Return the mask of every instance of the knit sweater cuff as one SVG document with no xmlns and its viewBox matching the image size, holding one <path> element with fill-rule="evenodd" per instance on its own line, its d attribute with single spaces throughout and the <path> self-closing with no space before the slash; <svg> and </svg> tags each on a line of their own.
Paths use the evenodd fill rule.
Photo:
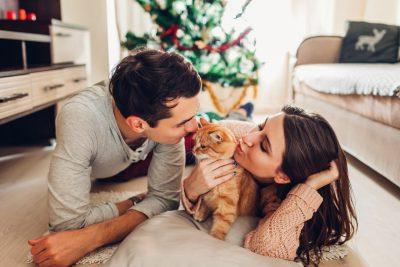
<svg viewBox="0 0 400 267">
<path fill-rule="evenodd" d="M 184 189 L 183 179 L 182 178 L 181 185 L 181 198 L 182 204 L 185 209 L 189 214 L 194 215 L 197 213 L 202 203 L 202 199 L 200 196 L 196 203 L 192 203 L 187 196 Z"/>
<path fill-rule="evenodd" d="M 307 204 L 314 212 L 318 209 L 324 199 L 321 196 L 316 190 L 309 186 L 305 184 L 297 184 L 289 193 L 289 194 L 294 195 L 300 198 L 307 203 Z"/>
</svg>

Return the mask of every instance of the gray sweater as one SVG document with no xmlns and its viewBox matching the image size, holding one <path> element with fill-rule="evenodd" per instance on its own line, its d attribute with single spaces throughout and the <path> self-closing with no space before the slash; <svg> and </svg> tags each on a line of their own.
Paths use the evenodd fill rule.
<svg viewBox="0 0 400 267">
<path fill-rule="evenodd" d="M 92 179 L 110 177 L 120 172 L 134 162 L 145 159 L 149 152 L 153 151 L 153 156 L 148 173 L 148 194 L 144 201 L 130 208 L 144 213 L 149 218 L 168 210 L 177 209 L 179 205 L 179 197 L 180 183 L 183 173 L 185 160 L 183 140 L 179 143 L 174 145 L 165 145 L 148 140 L 141 146 L 134 151 L 125 143 L 117 125 L 112 108 L 112 98 L 106 85 L 94 85 L 68 100 L 59 113 L 56 120 L 56 130 L 57 144 L 52 157 L 48 178 L 48 199 L 50 223 L 50 231 L 59 231 L 80 228 L 118 216 L 118 210 L 115 204 L 110 202 L 99 205 L 91 205 L 89 199 Z"/>
</svg>

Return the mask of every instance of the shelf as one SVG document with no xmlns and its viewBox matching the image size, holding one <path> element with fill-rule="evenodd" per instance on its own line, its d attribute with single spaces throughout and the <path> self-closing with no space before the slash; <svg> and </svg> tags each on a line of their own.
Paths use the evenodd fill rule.
<svg viewBox="0 0 400 267">
<path fill-rule="evenodd" d="M 33 68 L 23 69 L 9 69 L 4 71 L 0 71 L 0 78 L 14 76 L 27 74 L 31 73 L 40 72 L 65 68 L 83 66 L 85 65 L 83 64 L 64 63 L 66 64 L 61 64 L 45 66 Z"/>
<path fill-rule="evenodd" d="M 41 42 L 50 43 L 51 39 L 49 35 L 39 34 L 29 33 L 17 32 L 0 30 L 0 39 L 11 40 L 28 41 L 37 42 Z"/>
</svg>

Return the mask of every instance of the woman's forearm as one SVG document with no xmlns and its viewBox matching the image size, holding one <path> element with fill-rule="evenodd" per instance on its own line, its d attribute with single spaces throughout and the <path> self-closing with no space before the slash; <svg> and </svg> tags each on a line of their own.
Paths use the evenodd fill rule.
<svg viewBox="0 0 400 267">
<path fill-rule="evenodd" d="M 299 244 L 299 236 L 305 222 L 310 219 L 318 208 L 322 201 L 322 197 L 312 188 L 304 184 L 300 184 L 292 189 L 286 198 L 279 207 L 272 215 L 261 220 L 257 228 L 246 237 L 245 243 L 245 247 L 256 253 L 267 256 L 292 260 L 295 258 L 297 249 Z"/>
</svg>

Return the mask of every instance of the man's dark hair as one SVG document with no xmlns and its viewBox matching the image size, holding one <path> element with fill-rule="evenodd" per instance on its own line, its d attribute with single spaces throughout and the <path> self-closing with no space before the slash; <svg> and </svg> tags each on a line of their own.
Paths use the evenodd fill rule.
<svg viewBox="0 0 400 267">
<path fill-rule="evenodd" d="M 172 116 L 170 109 L 175 106 L 167 105 L 169 101 L 173 100 L 180 97 L 190 98 L 196 96 L 199 92 L 201 88 L 201 79 L 191 63 L 182 56 L 173 52 L 165 52 L 153 49 L 141 48 L 136 50 L 130 55 L 124 58 L 115 68 L 110 81 L 110 91 L 114 99 L 116 106 L 124 117 L 134 115 L 139 117 L 146 121 L 152 127 L 156 127 L 158 121 Z"/>
</svg>

